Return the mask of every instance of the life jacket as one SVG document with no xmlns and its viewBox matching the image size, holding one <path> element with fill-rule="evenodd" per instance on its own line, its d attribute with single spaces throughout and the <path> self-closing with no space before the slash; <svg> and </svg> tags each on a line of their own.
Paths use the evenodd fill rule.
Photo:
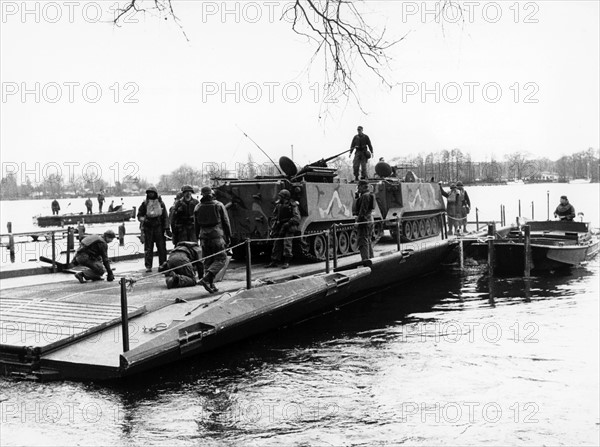
<svg viewBox="0 0 600 447">
<path fill-rule="evenodd" d="M 148 199 L 146 201 L 146 217 L 151 218 L 156 218 L 161 216 L 162 214 L 162 207 L 159 199 L 152 200 Z"/>
<path fill-rule="evenodd" d="M 196 222 L 201 228 L 213 227 L 221 223 L 221 219 L 219 213 L 219 205 L 216 201 L 206 202 L 201 202 L 197 205 L 195 214 Z"/>
</svg>

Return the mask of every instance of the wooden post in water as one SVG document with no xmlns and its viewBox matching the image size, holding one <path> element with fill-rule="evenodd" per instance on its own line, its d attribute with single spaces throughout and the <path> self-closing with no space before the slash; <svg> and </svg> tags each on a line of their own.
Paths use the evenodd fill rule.
<svg viewBox="0 0 600 447">
<path fill-rule="evenodd" d="M 74 238 L 73 229 L 70 225 L 67 229 L 67 247 L 66 254 L 67 258 L 66 259 L 66 263 L 69 264 L 70 262 L 70 256 L 71 250 L 74 250 Z"/>
<path fill-rule="evenodd" d="M 519 198 L 518 203 L 518 216 L 520 217 L 522 215 L 521 210 L 521 201 Z"/>
<path fill-rule="evenodd" d="M 329 254 L 330 246 L 330 234 L 329 232 L 325 232 L 326 247 L 325 260 L 325 269 L 326 273 L 330 273 L 330 258 Z"/>
<path fill-rule="evenodd" d="M 500 225 L 503 226 L 503 220 L 504 216 L 503 211 L 504 205 L 501 204 L 500 207 Z"/>
<path fill-rule="evenodd" d="M 464 269 L 464 251 L 463 240 L 461 237 L 459 240 L 459 266 L 461 273 Z"/>
<path fill-rule="evenodd" d="M 550 197 L 549 190 L 547 190 L 547 219 L 549 222 L 550 218 Z"/>
<path fill-rule="evenodd" d="M 248 239 L 246 239 L 246 287 L 248 290 L 252 288 L 252 281 L 251 260 L 251 241 L 248 237 Z"/>
<path fill-rule="evenodd" d="M 400 217 L 397 217 L 396 220 L 395 224 L 396 226 L 396 238 L 397 250 L 400 251 L 401 251 L 401 240 L 400 227 L 401 229 L 400 222 Z"/>
<path fill-rule="evenodd" d="M 488 268 L 489 274 L 491 277 L 494 273 L 495 255 L 494 238 L 495 240 L 495 223 L 489 223 L 488 226 Z"/>
<path fill-rule="evenodd" d="M 338 266 L 338 255 L 337 253 L 338 245 L 337 224 L 333 224 L 332 228 L 333 236 L 333 265 L 334 271 Z"/>
<path fill-rule="evenodd" d="M 15 246 L 14 237 L 12 233 L 12 222 L 7 222 L 7 229 L 9 234 L 8 239 L 8 245 L 11 264 L 15 262 Z"/>
<path fill-rule="evenodd" d="M 124 246 L 125 244 L 125 226 L 123 222 L 118 228 L 119 240 L 119 244 L 120 246 Z"/>
<path fill-rule="evenodd" d="M 129 351 L 129 342 L 128 319 L 128 305 L 127 300 L 126 279 L 121 277 L 120 281 L 121 303 L 121 315 L 123 346 L 123 352 Z"/>
<path fill-rule="evenodd" d="M 478 209 L 477 207 L 475 211 L 476 221 L 476 230 L 478 233 L 479 229 L 479 222 Z"/>
<path fill-rule="evenodd" d="M 523 225 L 524 239 L 524 277 L 529 278 L 530 276 L 532 259 L 531 258 L 531 248 L 530 229 L 530 225 Z"/>
<path fill-rule="evenodd" d="M 82 222 L 80 221 L 78 224 L 77 228 L 78 230 L 78 239 L 80 243 L 84 237 L 85 229 L 85 228 Z"/>
<path fill-rule="evenodd" d="M 56 250 L 55 237 L 55 233 L 54 230 L 51 234 L 52 254 L 52 273 L 55 273 L 56 271 Z"/>
<path fill-rule="evenodd" d="M 532 201 L 531 204 L 532 220 L 536 219 L 535 218 L 534 215 L 535 217 L 535 208 L 534 201 Z"/>
</svg>

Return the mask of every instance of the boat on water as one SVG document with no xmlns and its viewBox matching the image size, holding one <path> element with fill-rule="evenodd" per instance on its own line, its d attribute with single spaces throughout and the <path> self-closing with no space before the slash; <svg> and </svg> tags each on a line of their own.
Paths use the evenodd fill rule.
<svg viewBox="0 0 600 447">
<path fill-rule="evenodd" d="M 586 184 L 591 183 L 591 178 L 579 178 L 577 179 L 573 179 L 569 180 L 569 184 Z"/>
<path fill-rule="evenodd" d="M 73 213 L 58 215 L 48 215 L 35 217 L 37 225 L 41 227 L 51 227 L 55 226 L 60 227 L 67 225 L 75 225 L 81 222 L 85 224 L 116 223 L 127 221 L 135 217 L 135 208 L 130 209 L 126 209 L 108 212 L 89 214 L 81 213 L 77 214 Z"/>
<path fill-rule="evenodd" d="M 532 270 L 538 272 L 566 269 L 580 265 L 597 255 L 600 248 L 600 236 L 592 232 L 589 223 L 582 222 L 559 220 L 561 221 L 530 221 L 526 222 L 530 229 L 530 242 L 531 248 Z M 495 258 L 494 270 L 507 273 L 523 272 L 525 265 L 525 242 L 524 227 L 520 226 L 509 230 L 504 233 L 498 233 L 494 242 Z M 487 258 L 488 250 L 488 242 L 476 242 L 469 247 L 475 258 Z"/>
</svg>

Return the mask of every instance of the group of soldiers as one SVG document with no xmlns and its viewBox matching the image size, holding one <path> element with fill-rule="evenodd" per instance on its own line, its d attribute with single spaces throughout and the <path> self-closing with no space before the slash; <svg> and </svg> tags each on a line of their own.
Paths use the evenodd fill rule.
<svg viewBox="0 0 600 447">
<path fill-rule="evenodd" d="M 165 272 L 167 288 L 174 288 L 201 285 L 211 294 L 219 291 L 214 283 L 217 275 L 226 267 L 227 259 L 226 248 L 230 243 L 231 227 L 224 205 L 215 199 L 212 189 L 206 186 L 201 189 L 201 200 L 193 198 L 194 189 L 186 184 L 169 211 L 154 186 L 146 188 L 146 198 L 139 207 L 138 215 L 144 248 L 144 260 L 146 272 L 152 272 L 152 267 L 155 245 L 158 252 L 159 262 L 158 272 Z M 108 246 L 115 238 L 115 233 L 109 229 L 102 236 L 96 235 L 87 236 L 83 239 L 74 259 L 74 264 L 87 267 L 75 275 L 82 284 L 87 280 L 99 280 L 107 271 L 107 281 L 115 280 L 107 254 Z M 172 238 L 174 247 L 167 259 L 166 241 L 167 237 Z"/>
</svg>

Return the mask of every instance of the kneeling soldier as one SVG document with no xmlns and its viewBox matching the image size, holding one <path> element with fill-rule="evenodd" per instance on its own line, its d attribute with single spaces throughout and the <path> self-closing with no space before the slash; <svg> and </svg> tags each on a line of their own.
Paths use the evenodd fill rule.
<svg viewBox="0 0 600 447">
<path fill-rule="evenodd" d="M 203 266 L 200 260 L 202 257 L 202 253 L 198 244 L 194 242 L 181 241 L 172 249 L 166 262 L 159 266 L 158 272 L 162 272 L 167 270 L 176 269 L 165 273 L 166 277 L 165 281 L 168 289 L 195 286 L 197 282 L 195 275 L 197 271 L 198 278 L 202 278 L 203 272 Z"/>
<path fill-rule="evenodd" d="M 111 230 L 107 230 L 102 236 L 98 235 L 91 235 L 87 236 L 81 241 L 81 245 L 77 251 L 72 264 L 87 267 L 82 271 L 75 274 L 76 279 L 81 283 L 90 280 L 94 281 L 101 280 L 105 272 L 107 272 L 107 281 L 113 281 L 114 277 L 107 254 L 108 246 L 115 238 L 115 233 Z"/>
</svg>

